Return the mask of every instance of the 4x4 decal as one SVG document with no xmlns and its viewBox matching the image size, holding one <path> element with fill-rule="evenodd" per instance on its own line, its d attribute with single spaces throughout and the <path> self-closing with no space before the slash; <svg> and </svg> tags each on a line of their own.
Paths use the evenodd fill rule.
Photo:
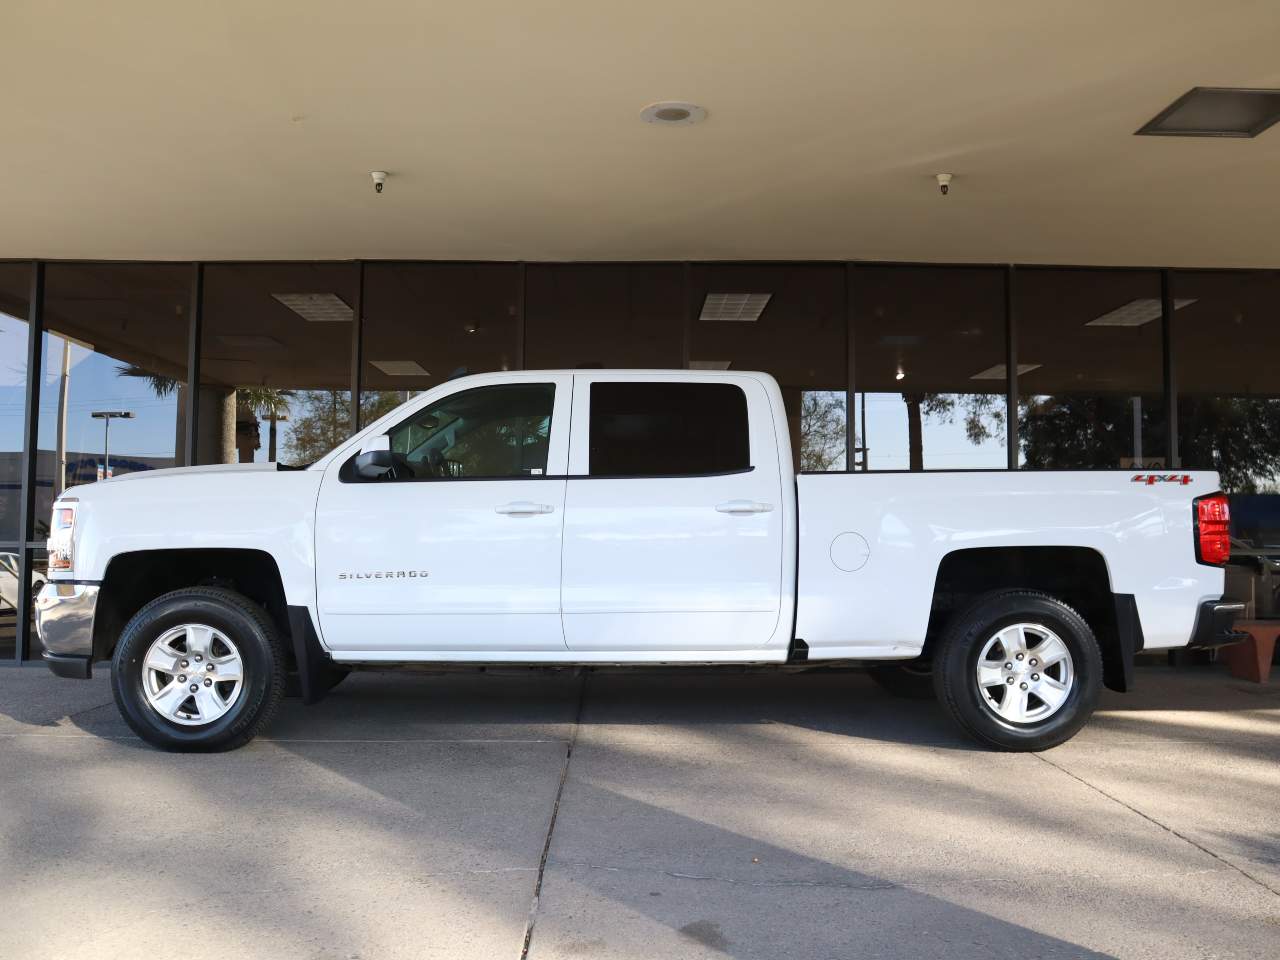
<svg viewBox="0 0 1280 960">
<path fill-rule="evenodd" d="M 1140 482 L 1149 485 L 1153 485 L 1157 483 L 1178 483 L 1185 486 L 1192 482 L 1192 476 L 1185 474 L 1136 474 L 1131 478 L 1131 482 L 1138 483 Z"/>
</svg>

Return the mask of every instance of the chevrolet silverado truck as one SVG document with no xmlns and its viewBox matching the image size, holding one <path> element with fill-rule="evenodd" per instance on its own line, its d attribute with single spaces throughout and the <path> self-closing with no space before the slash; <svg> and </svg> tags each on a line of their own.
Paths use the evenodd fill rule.
<svg viewBox="0 0 1280 960">
<path fill-rule="evenodd" d="M 356 666 L 404 664 L 608 665 L 775 665 L 780 668 L 862 663 L 892 691 L 933 694 L 961 729 L 991 749 L 1041 750 L 1071 738 L 1093 712 L 1102 688 L 1129 689 L 1137 651 L 1232 643 L 1241 605 L 1224 599 L 1224 569 L 1230 551 L 1228 506 L 1214 473 L 993 471 L 794 473 L 790 422 L 777 384 L 765 373 L 577 371 L 487 373 L 446 382 L 406 402 L 304 469 L 265 463 L 142 471 L 72 489 L 53 503 L 48 580 L 36 600 L 36 620 L 46 662 L 60 676 L 88 678 L 94 663 L 110 659 L 113 695 L 129 727 L 157 748 L 214 751 L 242 746 L 265 727 L 289 685 L 311 704 Z"/>
</svg>

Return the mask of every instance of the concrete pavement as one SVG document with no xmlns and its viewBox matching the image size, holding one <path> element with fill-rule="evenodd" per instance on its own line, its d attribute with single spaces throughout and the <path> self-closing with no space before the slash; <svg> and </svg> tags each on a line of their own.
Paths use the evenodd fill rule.
<svg viewBox="0 0 1280 960">
<path fill-rule="evenodd" d="M 1138 694 L 1107 696 L 1102 713 L 1073 742 L 1041 755 L 985 754 L 953 734 L 933 704 L 890 700 L 861 673 L 770 675 L 706 670 L 574 673 L 356 674 L 315 708 L 288 701 L 266 738 L 232 754 L 205 757 L 158 754 L 134 739 L 116 715 L 104 677 L 76 683 L 27 667 L 0 672 L 0 957 L 35 957 L 508 958 L 531 958 L 1140 957 L 1274 957 L 1280 949 L 1280 688 L 1242 684 L 1213 669 L 1141 668 Z"/>
</svg>

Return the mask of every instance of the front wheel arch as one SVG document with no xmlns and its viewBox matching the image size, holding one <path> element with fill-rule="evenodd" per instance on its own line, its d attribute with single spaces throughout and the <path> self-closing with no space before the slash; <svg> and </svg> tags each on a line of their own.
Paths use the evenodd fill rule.
<svg viewBox="0 0 1280 960">
<path fill-rule="evenodd" d="M 256 603 L 267 612 L 280 635 L 287 635 L 291 628 L 282 577 L 278 563 L 270 553 L 262 550 L 234 548 L 191 548 L 123 552 L 112 557 L 103 575 L 93 627 L 93 658 L 98 661 L 110 658 L 125 627 L 138 612 L 155 599 L 174 591 L 201 586 L 230 589 Z"/>
</svg>

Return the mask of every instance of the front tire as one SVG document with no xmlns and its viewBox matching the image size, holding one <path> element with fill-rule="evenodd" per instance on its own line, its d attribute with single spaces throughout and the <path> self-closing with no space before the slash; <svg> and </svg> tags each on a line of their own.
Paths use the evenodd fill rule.
<svg viewBox="0 0 1280 960">
<path fill-rule="evenodd" d="M 282 645 L 273 622 L 262 608 L 233 590 L 211 587 L 193 587 L 166 594 L 144 606 L 125 626 L 112 659 L 112 689 L 119 711 L 132 730 L 153 746 L 170 751 L 208 752 L 234 749 L 250 741 L 270 721 L 282 696 L 285 676 Z"/>
<path fill-rule="evenodd" d="M 1014 590 L 988 594 L 953 619 L 941 639 L 934 657 L 934 684 L 938 700 L 961 729 L 985 746 L 1008 751 L 1040 751 L 1061 744 L 1076 734 L 1096 708 L 1101 693 L 1103 668 L 1099 644 L 1087 622 L 1072 608 L 1051 596 L 1033 591 Z"/>
</svg>

